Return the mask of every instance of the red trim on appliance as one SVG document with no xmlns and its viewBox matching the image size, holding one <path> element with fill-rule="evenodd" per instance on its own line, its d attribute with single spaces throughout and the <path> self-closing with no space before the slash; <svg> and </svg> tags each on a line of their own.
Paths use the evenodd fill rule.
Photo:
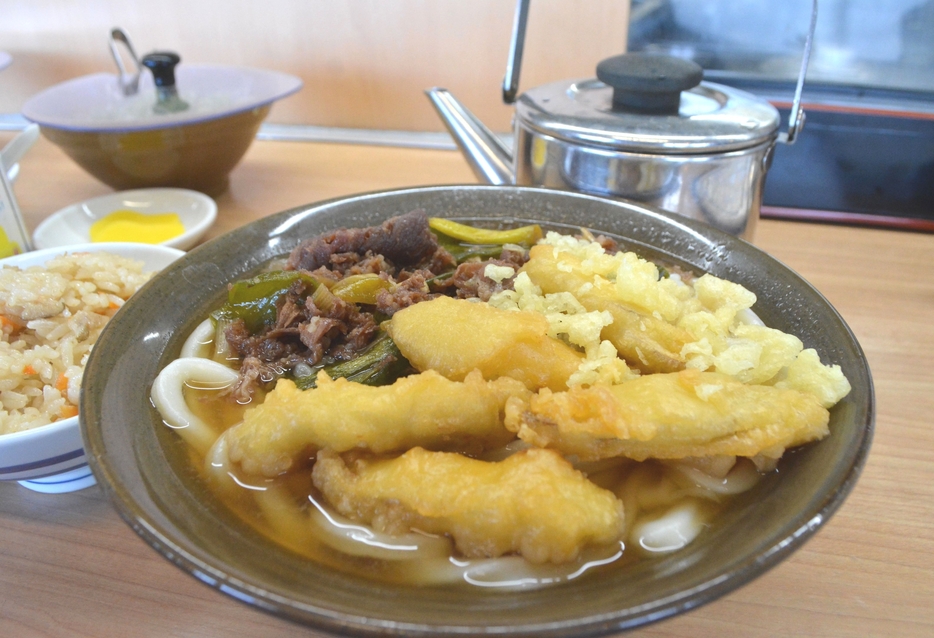
<svg viewBox="0 0 934 638">
<path fill-rule="evenodd" d="M 891 109 L 857 107 L 844 105 L 813 103 L 802 103 L 802 108 L 805 112 L 810 111 L 843 113 L 857 115 L 891 117 L 922 120 L 934 120 L 934 113 Z M 780 100 L 769 100 L 771 104 L 777 108 L 791 109 L 794 104 Z"/>
<path fill-rule="evenodd" d="M 926 219 L 867 214 L 837 211 L 761 206 L 761 217 L 766 218 L 794 221 L 833 223 L 899 230 L 907 230 L 934 233 L 934 220 Z"/>
</svg>

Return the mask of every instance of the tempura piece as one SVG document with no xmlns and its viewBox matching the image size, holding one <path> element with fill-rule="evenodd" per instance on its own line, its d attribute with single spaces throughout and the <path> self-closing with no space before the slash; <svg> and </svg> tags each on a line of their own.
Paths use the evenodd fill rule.
<svg viewBox="0 0 934 638">
<path fill-rule="evenodd" d="M 821 404 L 828 409 L 837 403 L 851 391 L 851 385 L 838 365 L 823 365 L 815 349 L 806 349 L 799 353 L 795 359 L 788 367 L 783 378 L 773 385 L 780 388 L 788 388 L 812 394 L 817 397 Z"/>
<path fill-rule="evenodd" d="M 623 504 L 610 492 L 593 484 L 554 451 L 534 449 L 519 452 L 497 463 L 475 460 L 457 454 L 430 452 L 415 447 L 396 459 L 356 460 L 349 468 L 339 456 L 329 451 L 320 452 L 313 471 L 314 484 L 340 513 L 384 532 L 403 533 L 415 529 L 430 533 L 451 535 L 460 553 L 467 557 L 495 557 L 515 551 L 534 563 L 571 561 L 589 544 L 604 545 L 617 541 L 624 532 Z"/>
<path fill-rule="evenodd" d="M 586 461 L 621 456 L 643 461 L 648 458 L 669 459 L 721 455 L 780 457 L 785 449 L 822 438 L 828 434 L 829 413 L 813 394 L 775 387 L 743 384 L 722 373 L 686 370 L 676 373 L 648 375 L 613 386 L 597 386 L 554 394 L 546 390 L 525 400 L 517 398 L 506 403 L 506 427 L 518 434 L 519 438 L 536 446 L 553 448 Z"/>
<path fill-rule="evenodd" d="M 507 289 L 494 293 L 487 302 L 491 305 L 504 310 L 532 312 L 543 316 L 549 324 L 548 335 L 568 343 L 584 353 L 585 359 L 567 382 L 568 387 L 578 385 L 592 385 L 596 383 L 616 384 L 637 375 L 619 355 L 616 347 L 609 341 L 601 338 L 602 330 L 614 321 L 612 315 L 605 311 L 588 311 L 570 292 L 561 292 L 545 295 L 530 279 L 526 273 L 521 272 L 512 279 L 513 289 Z"/>
<path fill-rule="evenodd" d="M 526 396 L 528 392 L 522 383 L 509 378 L 485 381 L 478 371 L 467 375 L 463 382 L 450 381 L 433 370 L 399 379 L 391 385 L 375 387 L 320 375 L 317 388 L 301 391 L 289 379 L 281 379 L 261 404 L 246 411 L 244 421 L 226 432 L 229 460 L 240 463 L 245 472 L 272 477 L 287 471 L 297 462 L 313 458 L 316 451 L 325 447 L 341 452 L 358 449 L 381 453 L 400 451 L 416 446 L 434 449 L 475 451 L 502 446 L 515 437 L 501 425 L 506 398 Z"/>
<path fill-rule="evenodd" d="M 440 297 L 407 307 L 394 315 L 388 329 L 391 337 L 407 360 L 418 370 L 434 370 L 450 379 L 461 380 L 472 370 L 479 369 L 485 378 L 510 377 L 522 381 L 531 391 L 545 387 L 555 390 L 565 389 L 570 376 L 575 373 L 583 360 L 583 355 L 568 345 L 547 335 L 549 327 L 546 318 L 534 313 L 505 311 L 483 303 Z"/>
<path fill-rule="evenodd" d="M 559 252 L 551 245 L 539 245 L 532 248 L 529 261 L 521 269 L 546 294 L 569 292 L 589 311 L 608 311 L 614 320 L 602 330 L 601 337 L 611 342 L 628 363 L 646 373 L 676 371 L 684 368 L 684 360 L 680 353 L 685 344 L 693 340 L 690 333 L 667 322 L 659 315 L 639 311 L 621 302 L 616 284 L 604 278 L 588 274 L 577 256 L 567 252 Z"/>
</svg>

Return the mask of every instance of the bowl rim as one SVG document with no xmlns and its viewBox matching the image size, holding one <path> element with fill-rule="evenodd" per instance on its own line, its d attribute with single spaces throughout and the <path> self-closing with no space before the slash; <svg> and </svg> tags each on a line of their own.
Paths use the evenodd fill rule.
<svg viewBox="0 0 934 638">
<path fill-rule="evenodd" d="M 146 513 L 116 476 L 109 462 L 99 427 L 95 429 L 88 424 L 99 420 L 101 407 L 98 401 L 84 403 L 88 407 L 81 415 L 81 427 L 93 471 L 115 508 L 128 525 L 158 552 L 185 572 L 208 585 L 257 608 L 330 633 L 366 636 L 403 634 L 425 636 L 448 632 L 452 635 L 487 635 L 491 631 L 502 635 L 567 637 L 604 635 L 646 625 L 703 605 L 733 591 L 769 570 L 803 545 L 837 511 L 853 488 L 865 464 L 874 434 L 875 401 L 871 374 L 862 349 L 849 327 L 833 306 L 812 285 L 767 253 L 750 246 L 761 258 L 794 276 L 809 294 L 823 301 L 826 310 L 835 316 L 860 360 L 866 378 L 865 421 L 858 423 L 852 444 L 846 449 L 852 458 L 833 490 L 816 495 L 808 512 L 797 512 L 782 529 L 792 529 L 754 555 L 747 556 L 727 573 L 720 573 L 698 586 L 637 609 L 618 609 L 601 615 L 517 626 L 486 627 L 469 625 L 442 625 L 371 618 L 284 600 L 255 583 L 247 583 L 202 559 L 186 547 L 187 538 L 179 542 Z M 626 206 L 693 235 L 718 241 L 735 241 L 748 246 L 747 242 L 728 235 L 704 224 L 640 204 L 542 188 L 467 184 L 414 187 L 374 191 L 320 201 L 292 208 L 247 225 L 252 226 L 259 222 L 280 233 L 297 220 L 348 201 L 364 202 L 371 198 L 397 195 L 476 190 L 538 193 L 548 197 L 566 197 Z M 89 367 L 97 365 L 98 350 L 88 363 Z M 246 226 L 225 235 L 236 237 Z M 192 261 L 198 258 L 194 250 L 189 256 Z"/>
<path fill-rule="evenodd" d="M 112 199 L 139 197 L 154 201 L 169 193 L 199 203 L 197 210 L 199 216 L 195 224 L 186 228 L 182 234 L 155 245 L 184 250 L 194 245 L 215 222 L 217 215 L 217 205 L 214 199 L 203 193 L 190 189 L 171 187 L 147 187 L 116 191 L 86 199 L 66 206 L 54 212 L 37 225 L 32 234 L 32 242 L 37 251 L 51 248 L 66 249 L 76 245 L 84 245 L 102 242 L 92 242 L 89 236 L 79 243 L 45 243 L 43 239 L 49 231 L 64 219 L 80 214 L 82 207 L 93 206 Z M 145 244 L 145 242 L 109 242 L 113 243 L 124 243 Z M 147 211 L 135 211 L 145 215 Z"/>
<path fill-rule="evenodd" d="M 79 426 L 79 417 L 76 415 L 65 419 L 61 419 L 44 425 L 20 431 L 4 433 L 0 434 L 0 447 L 6 442 L 17 441 L 24 439 L 28 440 L 32 434 L 34 437 L 38 431 L 45 435 L 53 435 L 60 430 L 70 429 L 72 427 Z"/>
<path fill-rule="evenodd" d="M 185 251 L 172 247 L 159 244 L 150 244 L 131 242 L 89 242 L 85 243 L 51 247 L 28 251 L 0 259 L 0 267 L 7 266 L 23 267 L 23 263 L 28 267 L 39 264 L 31 263 L 33 259 L 48 259 L 59 255 L 86 252 L 103 252 L 119 250 L 130 252 L 149 252 L 166 256 L 172 255 L 177 259 L 184 255 Z M 129 258 L 142 259 L 137 257 Z"/>
<path fill-rule="evenodd" d="M 263 108 L 292 95 L 303 88 L 305 82 L 297 76 L 279 71 L 246 66 L 210 64 L 186 64 L 176 69 L 176 74 L 182 76 L 187 73 L 234 71 L 277 79 L 283 83 L 282 87 L 266 96 L 229 108 L 203 114 L 187 119 L 181 114 L 168 115 L 160 121 L 153 121 L 142 125 L 119 121 L 110 123 L 98 122 L 70 122 L 65 118 L 48 116 L 41 111 L 42 101 L 51 99 L 58 93 L 72 89 L 82 84 L 97 82 L 117 82 L 117 74 L 100 72 L 69 79 L 42 90 L 29 98 L 20 110 L 26 119 L 37 124 L 42 128 L 79 133 L 97 133 L 101 134 L 142 132 L 193 125 L 220 119 Z"/>
<path fill-rule="evenodd" d="M 0 435 L 0 482 L 18 482 L 48 479 L 88 465 L 80 433 L 80 424 L 78 416 L 74 416 L 30 429 Z M 63 464 L 67 469 L 62 469 Z"/>
</svg>

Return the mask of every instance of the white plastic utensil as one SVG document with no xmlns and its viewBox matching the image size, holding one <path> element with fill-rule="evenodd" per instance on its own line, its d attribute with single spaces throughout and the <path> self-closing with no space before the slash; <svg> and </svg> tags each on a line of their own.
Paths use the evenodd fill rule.
<svg viewBox="0 0 934 638">
<path fill-rule="evenodd" d="M 31 250 L 31 243 L 12 189 L 12 182 L 19 173 L 18 161 L 35 142 L 39 134 L 39 127 L 34 124 L 28 126 L 8 143 L 0 152 L 0 232 L 0 258 Z"/>
<path fill-rule="evenodd" d="M 33 145 L 37 140 L 39 136 L 39 126 L 35 124 L 30 124 L 21 132 L 17 135 L 0 150 L 0 163 L 9 174 L 21 158 Z"/>
</svg>

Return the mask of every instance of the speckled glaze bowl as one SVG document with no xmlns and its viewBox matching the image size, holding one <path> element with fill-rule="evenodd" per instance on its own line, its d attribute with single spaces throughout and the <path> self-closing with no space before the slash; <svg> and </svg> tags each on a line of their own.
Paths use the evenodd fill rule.
<svg viewBox="0 0 934 638">
<path fill-rule="evenodd" d="M 703 225 L 634 204 L 559 191 L 510 187 L 448 186 L 373 193 L 304 206 L 262 219 L 199 247 L 171 266 L 126 305 L 94 349 L 83 390 L 81 423 L 93 471 L 124 519 L 153 547 L 191 576 L 248 604 L 326 632 L 344 635 L 415 635 L 596 636 L 635 627 L 695 608 L 739 587 L 784 559 L 815 533 L 838 508 L 856 480 L 869 449 L 874 416 L 872 380 L 860 346 L 842 319 L 820 294 L 789 269 L 751 245 Z M 286 253 L 304 238 L 332 228 L 372 225 L 417 208 L 429 214 L 493 226 L 537 221 L 548 227 L 573 233 L 583 226 L 618 237 L 625 249 L 737 281 L 759 295 L 755 309 L 767 324 L 798 335 L 825 360 L 840 364 L 852 385 L 852 393 L 831 411 L 830 438 L 787 454 L 778 473 L 769 474 L 684 550 L 554 587 L 531 591 L 458 590 L 385 585 L 336 571 L 293 555 L 242 524 L 188 474 L 172 464 L 182 453 L 148 403 L 153 377 L 177 354 L 186 335 L 225 294 L 227 283 L 249 274 L 272 257 Z"/>
</svg>

